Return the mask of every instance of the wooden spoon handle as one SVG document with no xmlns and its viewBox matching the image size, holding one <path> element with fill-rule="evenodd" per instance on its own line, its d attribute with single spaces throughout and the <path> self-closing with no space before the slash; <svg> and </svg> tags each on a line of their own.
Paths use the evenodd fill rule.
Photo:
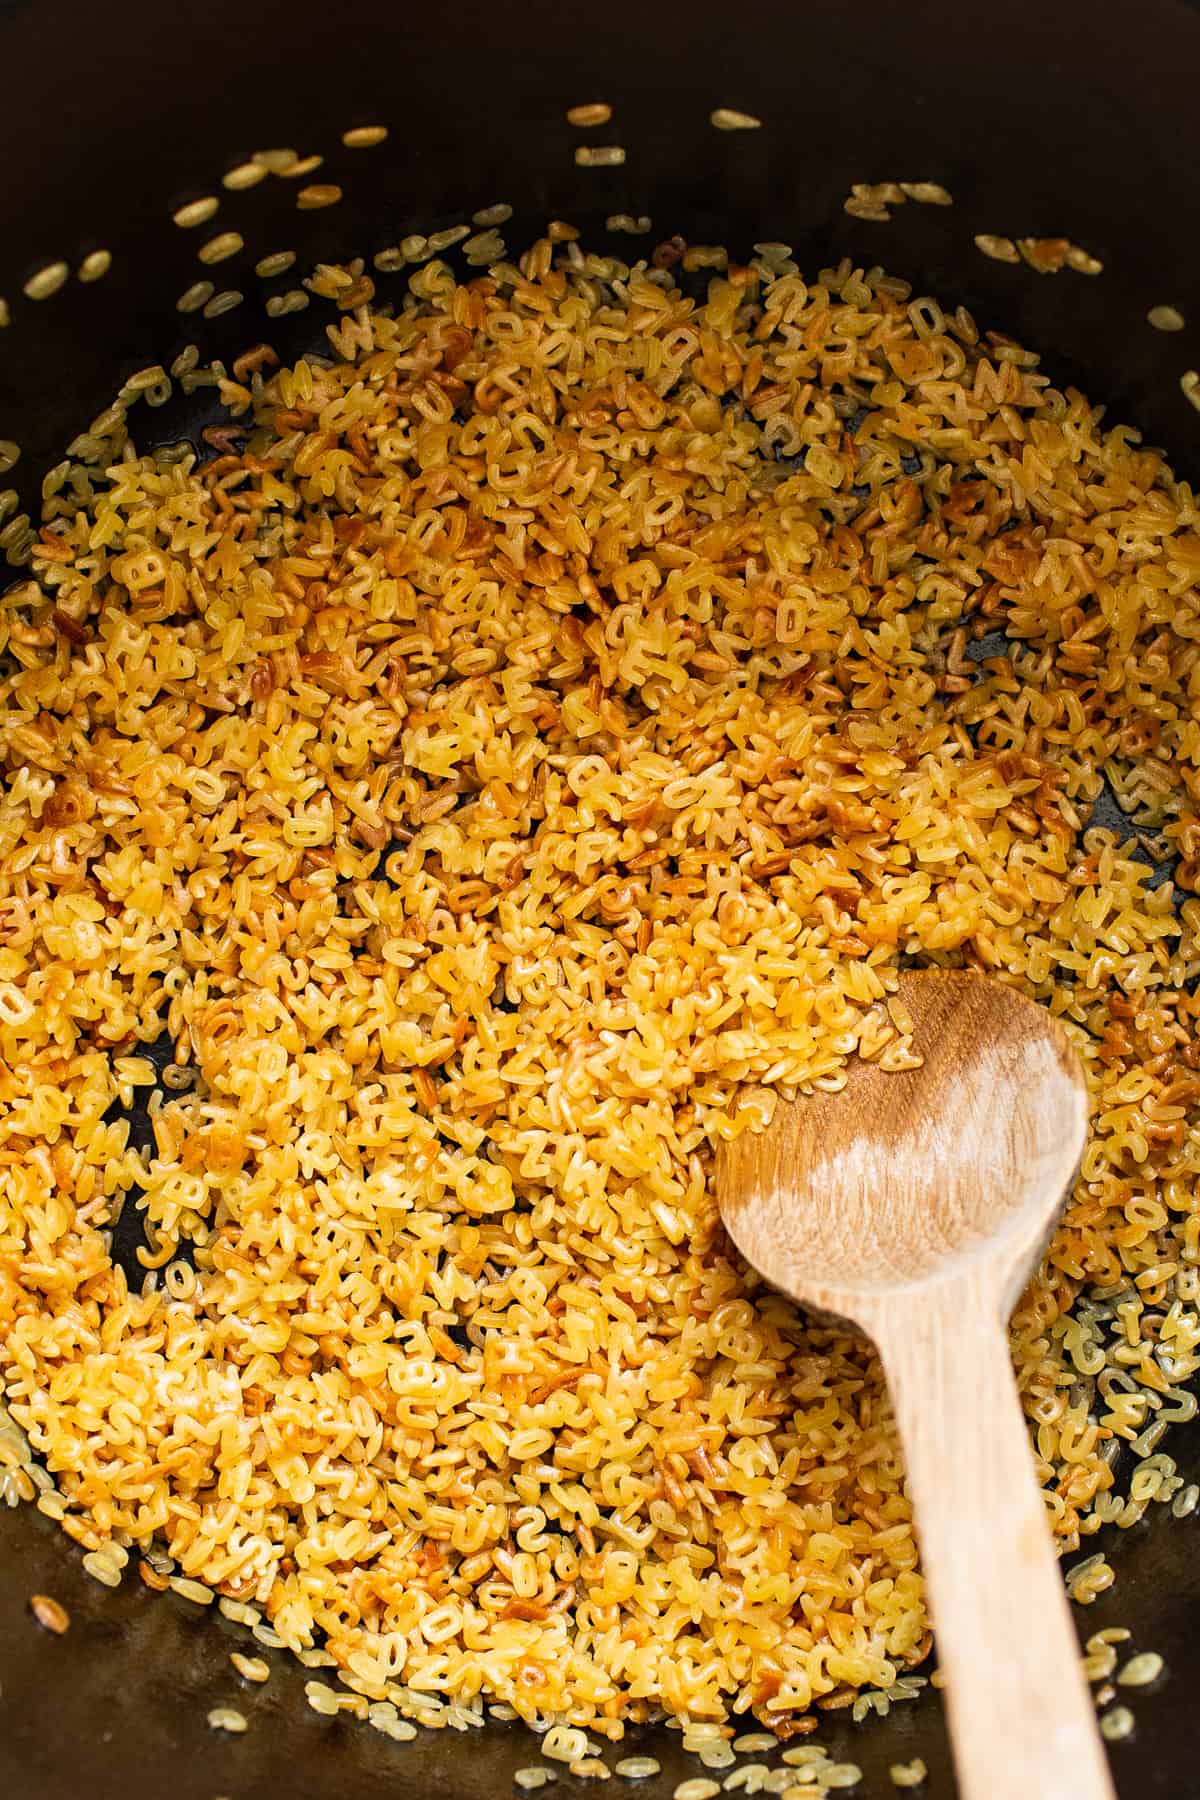
<svg viewBox="0 0 1200 1800">
<path fill-rule="evenodd" d="M 981 1277 L 970 1271 L 912 1295 L 878 1303 L 872 1327 L 881 1351 L 904 1445 L 941 1667 L 945 1672 L 956 1767 L 963 1800 L 995 1800 L 1000 1793 L 1022 1794 L 1023 1800 L 1113 1800 L 1115 1794 L 1082 1666 L 1079 1647 L 1052 1541 L 996 1299 Z"/>
</svg>

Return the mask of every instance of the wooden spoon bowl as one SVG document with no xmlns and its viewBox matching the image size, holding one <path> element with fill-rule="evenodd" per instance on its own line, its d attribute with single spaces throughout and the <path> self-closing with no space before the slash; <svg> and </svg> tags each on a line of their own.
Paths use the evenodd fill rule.
<svg viewBox="0 0 1200 1800">
<path fill-rule="evenodd" d="M 853 1322 L 871 1335 L 881 1354 L 906 1456 L 942 1665 L 960 1787 L 967 1800 L 1020 1792 L 1024 1800 L 1110 1800 L 1113 1794 L 1016 1390 L 1007 1338 L 1007 1318 L 1050 1234 L 1086 1143 L 1088 1107 L 1083 1071 L 1065 1033 L 1048 1012 L 1002 984 L 966 972 L 903 974 L 898 993 L 912 1014 L 921 1067 L 889 1074 L 874 1063 L 852 1062 L 844 1088 L 781 1104 L 765 1133 L 743 1135 L 718 1150 L 718 1188 L 724 1224 L 741 1253 L 772 1283 L 802 1303 Z"/>
</svg>

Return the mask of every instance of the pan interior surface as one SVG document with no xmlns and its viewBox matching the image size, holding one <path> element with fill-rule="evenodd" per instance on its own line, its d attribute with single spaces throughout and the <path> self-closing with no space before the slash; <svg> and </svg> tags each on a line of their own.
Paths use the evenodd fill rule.
<svg viewBox="0 0 1200 1800">
<path fill-rule="evenodd" d="M 736 248 L 786 241 L 805 274 L 841 257 L 884 265 L 1046 353 L 1047 365 L 1166 446 L 1181 476 L 1200 472 L 1200 418 L 1185 379 L 1200 363 L 1200 240 L 1184 224 L 1200 212 L 1200 125 L 1194 100 L 1200 14 L 1163 0 L 1133 10 L 1080 5 L 936 6 L 917 22 L 880 1 L 848 17 L 832 4 L 646 14 L 623 3 L 578 23 L 547 3 L 413 20 L 372 1 L 341 23 L 311 5 L 217 3 L 185 21 L 138 1 L 100 15 L 74 0 L 34 5 L 0 3 L 0 76 L 11 177 L 0 205 L 0 291 L 12 321 L 0 331 L 0 441 L 21 450 L 0 485 L 36 517 L 38 486 L 70 441 L 135 370 L 174 363 L 189 342 L 227 360 L 266 337 L 288 356 L 320 343 L 328 316 L 301 283 L 316 263 L 375 257 L 381 298 L 398 295 L 413 266 L 386 266 L 408 238 L 469 226 L 523 248 L 552 218 L 572 221 L 587 244 L 632 259 L 669 235 Z M 305 1671 L 276 1654 L 271 1682 L 234 1698 L 252 1723 L 241 1739 L 210 1731 L 207 1711 L 231 1700 L 230 1650 L 250 1648 L 239 1630 L 177 1596 L 97 1588 L 52 1522 L 22 1506 L 0 1524 L 0 1786 L 18 1800 L 75 1800 L 82 1766 L 96 1800 L 174 1789 L 182 1799 L 422 1795 L 435 1784 L 463 1800 L 506 1794 L 537 1748 L 516 1726 L 391 1745 L 349 1720 L 322 1720 L 304 1704 Z M 1111 1553 L 1118 1585 L 1078 1615 L 1083 1636 L 1113 1624 L 1166 1657 L 1168 1677 L 1136 1701 L 1137 1736 L 1113 1747 L 1118 1783 L 1132 1796 L 1178 1795 L 1194 1787 L 1200 1727 L 1177 1699 L 1196 1667 L 1194 1521 L 1158 1518 L 1083 1545 Z M 820 1739 L 865 1772 L 861 1793 L 890 1794 L 889 1766 L 922 1757 L 933 1793 L 953 1789 L 937 1701 L 855 1725 L 831 1712 Z M 654 1756 L 663 1772 L 641 1786 L 656 1799 L 701 1771 L 664 1727 L 641 1727 L 619 1752 Z M 161 442 L 198 431 L 212 419 L 205 392 L 176 392 L 161 410 Z M 874 201 L 847 212 L 856 190 L 902 182 L 943 188 L 954 204 Z M 73 1625 L 62 1638 L 36 1630 L 26 1606 L 35 1591 L 62 1599 Z M 296 180 L 254 174 L 271 145 L 324 160 Z M 1020 240 L 1073 247 L 1077 262 L 1038 274 Z M 1186 1480 L 1200 1480 L 1198 1436 L 1183 1429 L 1170 1446 Z M 611 107 L 603 124 L 571 124 L 571 107 Z M 1147 315 L 1165 307 L 1184 327 L 1155 330 Z M 564 1774 L 555 1790 L 588 1785 Z"/>
</svg>

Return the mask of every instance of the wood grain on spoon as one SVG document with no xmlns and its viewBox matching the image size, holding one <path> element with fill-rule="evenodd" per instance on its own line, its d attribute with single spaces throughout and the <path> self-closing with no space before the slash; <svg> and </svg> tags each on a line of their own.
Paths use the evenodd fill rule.
<svg viewBox="0 0 1200 1800">
<path fill-rule="evenodd" d="M 912 1014 L 921 1068 L 889 1074 L 872 1063 L 852 1062 L 844 1089 L 780 1104 L 766 1132 L 743 1135 L 718 1150 L 718 1188 L 723 1221 L 740 1251 L 767 1279 L 800 1302 L 855 1322 L 873 1338 L 881 1354 L 905 1451 L 947 1700 L 959 1785 L 966 1800 L 1020 1793 L 1024 1800 L 1111 1800 L 1113 1792 L 1014 1381 L 1007 1336 L 1009 1314 L 1049 1236 L 1085 1146 L 1088 1108 L 1082 1069 L 1063 1031 L 1047 1012 L 1004 986 L 974 974 L 932 971 L 901 976 L 900 995 Z"/>
</svg>

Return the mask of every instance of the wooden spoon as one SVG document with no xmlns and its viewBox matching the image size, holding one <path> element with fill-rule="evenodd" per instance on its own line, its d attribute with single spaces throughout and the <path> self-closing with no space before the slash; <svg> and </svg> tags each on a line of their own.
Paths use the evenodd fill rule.
<svg viewBox="0 0 1200 1800">
<path fill-rule="evenodd" d="M 1048 1012 L 1002 985 L 971 973 L 931 972 L 902 975 L 899 992 L 912 1014 L 920 1069 L 886 1074 L 875 1063 L 852 1062 L 844 1088 L 779 1105 L 770 1126 L 719 1148 L 719 1201 L 726 1229 L 745 1258 L 791 1298 L 858 1324 L 879 1348 L 903 1442 L 947 1695 L 959 1787 L 966 1800 L 1020 1794 L 1024 1800 L 1114 1800 L 1112 1787 L 1015 1385 L 1007 1335 L 1008 1316 L 1047 1240 L 1086 1143 L 1088 1109 L 1083 1071 L 1064 1033 Z"/>
</svg>

